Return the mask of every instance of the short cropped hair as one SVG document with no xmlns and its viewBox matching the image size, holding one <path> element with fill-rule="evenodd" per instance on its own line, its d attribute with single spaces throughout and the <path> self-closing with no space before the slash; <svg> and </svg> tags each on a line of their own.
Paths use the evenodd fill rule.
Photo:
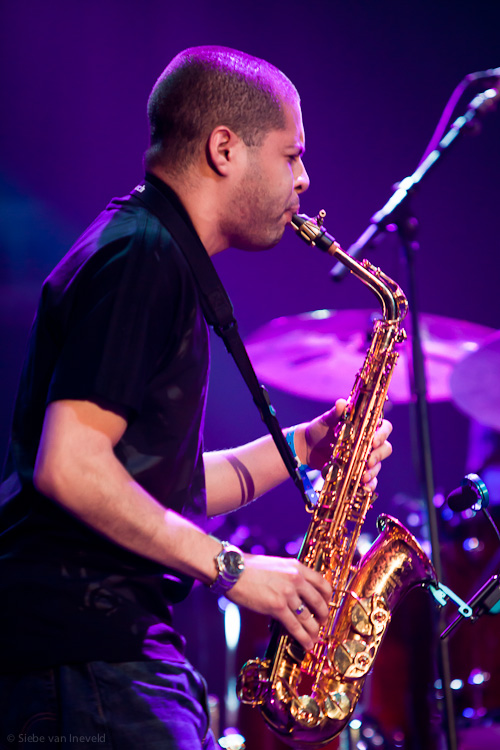
<svg viewBox="0 0 500 750">
<path fill-rule="evenodd" d="M 285 128 L 284 101 L 299 101 L 298 92 L 292 83 L 278 68 L 263 60 L 230 48 L 215 46 L 187 48 L 174 58 L 156 82 L 148 101 L 148 116 L 150 124 L 150 146 L 144 156 L 146 170 L 160 164 L 172 172 L 179 173 L 192 164 L 215 127 L 225 125 L 230 128 L 249 146 L 260 145 L 268 131 Z"/>
</svg>

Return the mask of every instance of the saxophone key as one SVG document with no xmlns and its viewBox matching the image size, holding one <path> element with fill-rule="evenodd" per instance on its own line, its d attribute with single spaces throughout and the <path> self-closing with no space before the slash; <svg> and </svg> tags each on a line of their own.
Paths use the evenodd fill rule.
<svg viewBox="0 0 500 750">
<path fill-rule="evenodd" d="M 358 679 L 367 674 L 373 662 L 377 650 L 362 639 L 352 639 L 345 641 L 334 649 L 332 662 L 337 673 L 346 679 Z"/>
<path fill-rule="evenodd" d="M 293 661 L 299 664 L 303 661 L 307 653 L 303 647 L 294 639 L 290 638 L 287 646 L 286 651 Z"/>
<path fill-rule="evenodd" d="M 377 597 L 373 596 L 372 610 L 370 618 L 374 628 L 374 632 L 377 637 L 381 636 L 385 631 L 391 619 L 391 614 L 383 597 Z"/>
<path fill-rule="evenodd" d="M 378 636 L 385 631 L 390 619 L 390 614 L 386 606 L 385 601 L 382 596 L 373 595 L 373 596 L 357 600 L 352 609 L 351 614 L 351 621 L 353 629 L 359 634 L 365 636 Z"/>
<path fill-rule="evenodd" d="M 371 603 L 370 599 L 363 599 L 357 601 L 353 607 L 351 613 L 351 624 L 356 633 L 365 636 L 370 636 L 373 632 L 373 625 L 370 618 L 371 612 Z"/>
<path fill-rule="evenodd" d="M 323 716 L 322 712 L 318 703 L 312 696 L 306 695 L 301 695 L 291 701 L 290 711 L 295 721 L 302 726 L 310 728 L 314 727 L 321 723 Z"/>
<path fill-rule="evenodd" d="M 265 701 L 270 685 L 269 674 L 270 660 L 264 660 L 256 659 L 247 661 L 241 670 L 238 676 L 236 690 L 239 700 L 243 703 L 253 706 L 261 705 Z"/>
<path fill-rule="evenodd" d="M 348 716 L 351 710 L 351 702 L 346 693 L 336 691 L 326 694 L 324 702 L 324 711 L 327 717 L 332 720 L 343 720 Z"/>
</svg>

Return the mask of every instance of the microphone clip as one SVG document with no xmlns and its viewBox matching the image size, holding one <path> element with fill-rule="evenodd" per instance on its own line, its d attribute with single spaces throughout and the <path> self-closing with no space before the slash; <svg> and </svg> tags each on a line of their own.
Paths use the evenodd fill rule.
<svg viewBox="0 0 500 750">
<path fill-rule="evenodd" d="M 471 473 L 464 477 L 461 483 L 461 487 L 470 489 L 475 494 L 477 499 L 472 508 L 474 510 L 481 510 L 488 507 L 489 503 L 489 493 L 486 485 L 480 477 L 477 474 Z"/>
<path fill-rule="evenodd" d="M 467 509 L 471 509 L 475 511 L 483 510 L 483 512 L 487 513 L 486 509 L 489 504 L 489 492 L 483 480 L 476 474 L 470 473 L 463 478 L 460 486 L 448 495 L 447 499 L 450 509 L 456 512 L 463 511 Z"/>
<path fill-rule="evenodd" d="M 465 602 L 456 594 L 450 589 L 442 583 L 438 581 L 437 585 L 430 584 L 429 589 L 434 598 L 441 607 L 445 605 L 449 600 L 454 602 L 457 605 L 459 613 L 463 618 L 471 618 L 473 615 L 473 611 L 470 605 Z"/>
<path fill-rule="evenodd" d="M 454 619 L 445 629 L 440 635 L 440 639 L 446 639 L 457 626 L 464 618 L 468 618 L 471 622 L 475 622 L 478 618 L 485 614 L 493 615 L 500 614 L 500 578 L 498 574 L 494 574 L 471 598 L 465 605 L 471 614 L 464 613 L 463 608 L 459 608 L 459 616 Z M 439 584 L 440 589 L 443 586 Z"/>
</svg>

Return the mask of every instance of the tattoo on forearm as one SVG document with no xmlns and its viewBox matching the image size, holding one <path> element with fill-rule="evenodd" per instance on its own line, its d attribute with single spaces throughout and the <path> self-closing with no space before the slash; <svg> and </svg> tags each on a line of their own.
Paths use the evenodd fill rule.
<svg viewBox="0 0 500 750">
<path fill-rule="evenodd" d="M 240 507 L 249 503 L 255 498 L 255 486 L 251 475 L 248 469 L 237 457 L 232 454 L 226 456 L 226 460 L 230 463 L 235 472 L 240 484 L 241 492 L 241 498 Z"/>
</svg>

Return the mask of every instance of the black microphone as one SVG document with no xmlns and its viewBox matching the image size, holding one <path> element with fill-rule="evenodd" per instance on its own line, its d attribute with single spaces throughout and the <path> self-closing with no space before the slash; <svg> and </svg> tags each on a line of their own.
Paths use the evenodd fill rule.
<svg viewBox="0 0 500 750">
<path fill-rule="evenodd" d="M 463 479 L 460 487 L 452 491 L 447 498 L 448 505 L 453 512 L 460 512 L 473 507 L 478 510 L 486 508 L 489 503 L 489 494 L 486 486 L 480 477 L 476 474 L 468 474 Z"/>
</svg>

